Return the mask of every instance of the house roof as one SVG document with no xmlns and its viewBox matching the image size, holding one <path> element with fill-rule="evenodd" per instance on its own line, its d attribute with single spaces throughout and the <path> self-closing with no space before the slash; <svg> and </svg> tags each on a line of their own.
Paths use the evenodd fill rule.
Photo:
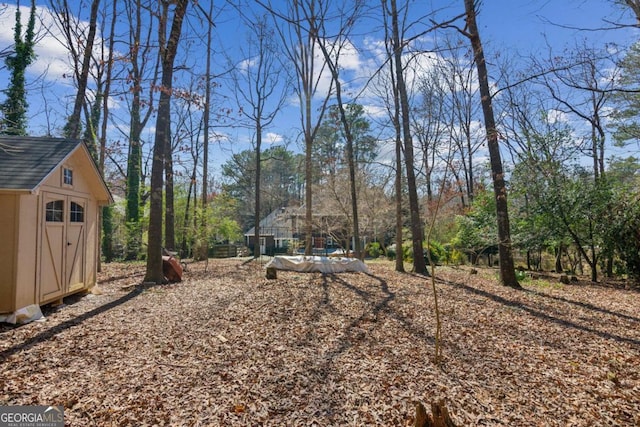
<svg viewBox="0 0 640 427">
<path fill-rule="evenodd" d="M 291 222 L 286 219 L 299 215 L 299 207 L 282 207 L 273 211 L 259 222 L 260 231 L 261 235 L 274 235 L 275 238 L 291 237 L 293 232 L 291 228 Z M 255 227 L 253 227 L 243 234 L 246 236 L 251 236 L 255 235 Z"/>
<path fill-rule="evenodd" d="M 99 174 L 98 169 L 86 146 L 81 141 L 49 137 L 0 136 L 0 189 L 19 191 L 33 191 L 62 163 L 66 160 L 77 150 L 84 150 L 91 165 L 100 181 L 101 187 L 106 193 L 106 201 L 113 201 L 106 185 Z"/>
<path fill-rule="evenodd" d="M 286 207 L 279 208 L 273 211 L 265 217 L 259 221 L 260 235 L 272 235 L 276 238 L 291 238 L 295 230 L 292 229 L 292 218 L 299 218 L 299 221 L 303 221 L 306 214 L 305 209 L 305 204 L 300 206 Z M 343 217 L 340 214 L 336 215 L 334 214 L 324 213 L 319 209 L 314 209 L 312 216 L 317 219 L 335 217 Z M 246 236 L 255 236 L 255 227 L 252 227 L 243 234 Z"/>
</svg>

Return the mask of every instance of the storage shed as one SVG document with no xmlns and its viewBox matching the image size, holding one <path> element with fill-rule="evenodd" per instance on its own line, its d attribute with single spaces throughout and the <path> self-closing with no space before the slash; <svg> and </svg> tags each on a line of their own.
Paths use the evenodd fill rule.
<svg viewBox="0 0 640 427">
<path fill-rule="evenodd" d="M 10 313 L 33 304 L 41 305 L 61 299 L 65 296 L 88 289 L 95 285 L 99 253 L 100 235 L 100 207 L 111 203 L 113 199 L 86 145 L 78 141 L 57 138 L 19 137 L 0 136 L 0 313 Z"/>
</svg>

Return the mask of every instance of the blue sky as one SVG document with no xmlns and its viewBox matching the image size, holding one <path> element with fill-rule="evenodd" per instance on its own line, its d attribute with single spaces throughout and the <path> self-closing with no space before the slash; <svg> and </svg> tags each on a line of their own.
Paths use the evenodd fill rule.
<svg viewBox="0 0 640 427">
<path fill-rule="evenodd" d="M 547 55 L 548 43 L 557 55 L 564 49 L 585 38 L 595 43 L 614 42 L 627 45 L 637 39 L 637 32 L 630 30 L 600 31 L 582 31 L 574 28 L 596 29 L 607 25 L 604 20 L 618 22 L 631 21 L 628 15 L 623 15 L 620 8 L 613 7 L 613 1 L 601 0 L 532 0 L 528 1 L 506 0 L 484 0 L 479 13 L 478 21 L 487 56 L 491 59 L 500 53 L 525 58 L 532 54 Z M 37 47 L 38 60 L 29 68 L 27 77 L 31 82 L 29 96 L 32 134 L 43 134 L 47 126 L 61 127 L 71 105 L 74 90 L 68 77 L 70 71 L 64 49 L 50 37 L 44 37 Z M 369 72 L 375 65 L 375 45 L 382 39 L 379 34 L 361 28 L 359 37 L 353 39 L 354 47 L 349 56 L 343 60 L 344 75 L 351 83 L 351 88 L 357 91 Z M 227 16 L 221 16 L 217 23 L 218 41 L 225 49 L 225 54 L 216 56 L 217 64 L 223 69 L 224 57 L 238 52 L 245 40 L 244 29 L 229 9 Z M 297 108 L 293 100 L 268 130 L 267 141 L 279 143 L 286 139 L 295 140 L 299 133 L 297 128 L 299 121 Z M 211 156 L 214 160 L 214 165 L 224 161 L 230 153 L 249 148 L 251 135 L 244 130 L 236 129 L 219 129 L 221 143 Z M 0 6 L 0 49 L 12 43 L 15 7 L 16 2 L 2 2 Z M 442 8 L 440 16 L 447 17 L 462 13 L 464 9 L 462 1 L 428 0 L 411 3 L 416 14 L 432 8 Z M 237 108 L 227 80 L 218 91 L 227 97 L 219 100 L 218 105 L 233 109 Z M 187 60 L 195 62 L 202 59 L 201 52 L 188 52 Z M 44 9 L 39 9 L 40 15 L 49 29 L 54 29 Z M 123 105 L 114 99 L 113 107 L 115 113 L 119 109 L 125 110 Z M 7 82 L 6 70 L 0 70 L 0 82 Z M 23 20 L 27 20 L 27 9 L 24 7 Z M 38 1 L 38 6 L 45 6 L 48 2 Z M 77 1 L 70 0 L 73 8 L 78 5 Z M 194 34 L 198 31 L 197 25 L 190 30 Z M 200 1 L 202 7 L 207 8 L 206 2 Z M 148 131 L 149 136 L 154 132 L 152 127 Z M 369 111 L 376 111 L 371 105 Z M 27 2 L 21 1 L 23 7 Z"/>
<path fill-rule="evenodd" d="M 481 26 L 480 30 L 487 34 L 483 37 L 496 46 L 508 49 L 516 49 L 522 52 L 537 51 L 546 47 L 547 40 L 555 49 L 560 49 L 566 45 L 572 45 L 574 40 L 584 38 L 600 41 L 614 41 L 622 43 L 628 42 L 628 31 L 585 31 L 583 30 L 611 27 L 604 21 L 623 22 L 631 22 L 628 14 L 623 14 L 623 9 L 613 6 L 612 0 L 514 0 L 484 0 L 478 19 Z"/>
</svg>

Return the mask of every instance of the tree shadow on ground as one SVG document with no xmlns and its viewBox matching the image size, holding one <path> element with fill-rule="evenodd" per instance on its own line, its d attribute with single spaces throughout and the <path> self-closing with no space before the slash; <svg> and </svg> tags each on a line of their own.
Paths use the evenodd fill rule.
<svg viewBox="0 0 640 427">
<path fill-rule="evenodd" d="M 475 295 L 481 296 L 508 307 L 512 308 L 519 309 L 535 317 L 563 327 L 577 330 L 595 335 L 605 339 L 612 340 L 617 342 L 640 346 L 640 340 L 635 338 L 622 336 L 605 331 L 601 331 L 585 325 L 580 324 L 570 320 L 560 318 L 546 313 L 519 301 L 514 301 L 487 291 L 480 289 L 461 283 L 438 278 L 438 282 L 445 285 L 464 290 Z M 589 310 L 621 316 L 626 316 L 618 313 L 608 312 L 608 310 L 598 308 L 585 303 L 582 307 Z M 567 300 L 566 302 L 582 305 L 578 302 Z M 635 317 L 628 320 L 637 321 Z"/>
<path fill-rule="evenodd" d="M 355 294 L 365 303 L 367 308 L 356 318 L 352 320 L 342 329 L 345 333 L 345 337 L 342 341 L 340 346 L 332 351 L 329 358 L 333 359 L 345 352 L 356 343 L 366 337 L 355 333 L 353 331 L 358 329 L 364 324 L 377 324 L 379 319 L 382 315 L 395 320 L 412 336 L 430 345 L 436 344 L 434 336 L 419 328 L 407 317 L 389 305 L 396 299 L 396 293 L 390 290 L 386 280 L 371 273 L 362 273 L 377 282 L 377 286 L 369 291 L 351 283 L 340 274 L 332 273 L 322 274 L 322 295 L 310 317 L 311 322 L 318 322 L 323 312 L 329 311 L 335 314 L 338 310 L 331 304 L 330 287 L 335 284 Z"/>
<path fill-rule="evenodd" d="M 524 292 L 537 296 L 550 299 L 557 301 L 562 302 L 573 305 L 592 311 L 596 311 L 605 314 L 617 317 L 633 322 L 640 323 L 640 318 L 631 316 L 623 313 L 619 313 L 614 311 L 609 310 L 605 308 L 599 307 L 590 303 L 572 300 L 564 297 L 552 295 L 544 293 L 529 289 L 525 289 Z"/>
<path fill-rule="evenodd" d="M 347 290 L 358 298 L 364 305 L 363 309 L 359 316 L 354 318 L 343 315 L 349 319 L 339 330 L 340 337 L 334 348 L 318 349 L 317 356 L 308 361 L 307 368 L 317 380 L 316 387 L 321 383 L 332 383 L 326 378 L 336 372 L 335 366 L 340 363 L 340 358 L 354 348 L 370 339 L 375 328 L 381 327 L 385 319 L 392 319 L 398 322 L 412 337 L 423 342 L 425 349 L 429 346 L 433 347 L 435 341 L 434 337 L 415 325 L 412 320 L 390 305 L 396 298 L 396 293 L 391 290 L 386 280 L 370 273 L 363 273 L 373 280 L 373 285 L 370 281 L 365 288 L 350 282 L 347 275 L 341 274 L 322 274 L 321 281 L 322 291 L 314 310 L 310 316 L 311 331 L 314 324 L 320 324 L 324 313 L 340 314 L 338 309 L 331 301 L 331 287 L 340 287 Z M 317 414 L 332 420 L 333 408 L 340 406 L 339 398 L 339 392 L 326 394 L 322 402 L 316 402 L 321 412 Z M 313 338 L 308 335 L 299 344 L 305 346 L 314 346 Z"/>
<path fill-rule="evenodd" d="M 134 286 L 132 290 L 126 294 L 116 299 L 77 316 L 71 319 L 66 320 L 31 337 L 0 352 L 0 363 L 4 361 L 16 353 L 27 350 L 39 343 L 47 341 L 64 331 L 81 324 L 87 320 L 106 312 L 114 308 L 131 300 L 141 294 L 143 291 L 159 285 L 153 284 L 144 285 L 140 284 Z"/>
</svg>

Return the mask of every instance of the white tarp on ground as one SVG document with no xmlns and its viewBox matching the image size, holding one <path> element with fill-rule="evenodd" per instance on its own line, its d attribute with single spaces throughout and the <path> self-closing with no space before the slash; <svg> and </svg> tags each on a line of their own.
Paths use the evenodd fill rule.
<svg viewBox="0 0 640 427">
<path fill-rule="evenodd" d="M 284 270 L 306 272 L 339 273 L 342 272 L 369 272 L 368 268 L 361 260 L 352 258 L 333 258 L 317 256 L 277 256 L 267 263 L 265 267 L 272 267 L 278 270 Z"/>
<path fill-rule="evenodd" d="M 12 324 L 25 324 L 34 321 L 41 321 L 45 319 L 40 309 L 39 305 L 33 304 L 17 310 L 15 312 L 7 314 L 0 314 L 0 322 L 4 322 Z"/>
</svg>

